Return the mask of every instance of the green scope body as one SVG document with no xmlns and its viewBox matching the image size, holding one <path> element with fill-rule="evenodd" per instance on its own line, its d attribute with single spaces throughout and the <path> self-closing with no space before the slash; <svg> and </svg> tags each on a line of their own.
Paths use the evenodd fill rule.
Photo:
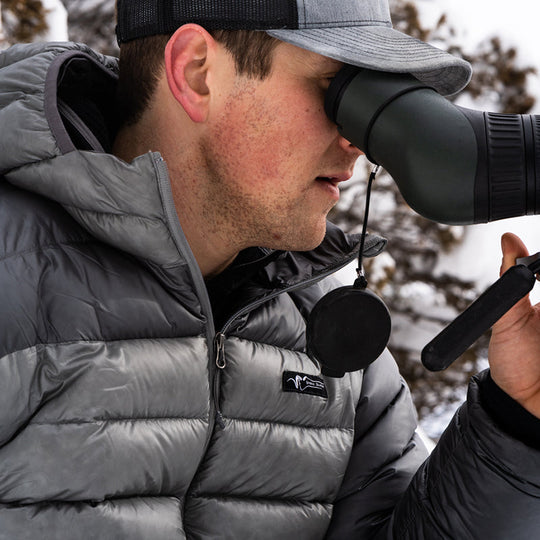
<svg viewBox="0 0 540 540">
<path fill-rule="evenodd" d="M 325 110 L 330 119 L 337 124 L 340 134 L 365 153 L 369 160 L 384 167 L 394 180 L 406 202 L 420 215 L 437 222 L 456 225 L 489 222 L 506 218 L 540 213 L 540 116 L 485 112 L 459 107 L 410 75 L 368 70 L 346 65 L 332 81 L 325 98 Z"/>
</svg>

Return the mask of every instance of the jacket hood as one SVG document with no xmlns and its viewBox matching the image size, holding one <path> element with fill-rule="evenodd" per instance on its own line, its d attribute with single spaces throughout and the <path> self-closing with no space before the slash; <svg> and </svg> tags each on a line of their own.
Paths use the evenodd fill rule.
<svg viewBox="0 0 540 540">
<path fill-rule="evenodd" d="M 186 264 L 185 256 L 172 229 L 180 229 L 176 216 L 171 215 L 172 198 L 166 166 L 159 153 L 150 152 L 127 163 L 108 153 L 114 131 L 114 97 L 118 67 L 116 59 L 99 54 L 82 44 L 70 43 L 16 45 L 0 54 L 0 148 L 0 174 L 13 185 L 44 196 L 61 204 L 92 236 L 126 252 L 161 266 L 170 267 Z M 336 260 L 349 257 L 357 246 L 359 238 L 346 236 L 336 228 L 330 226 L 325 243 L 315 251 L 295 258 L 295 266 L 339 265 Z M 384 240 L 372 238 L 367 247 L 370 255 L 374 255 L 384 247 Z"/>
<path fill-rule="evenodd" d="M 0 172 L 13 185 L 44 196 L 61 204 L 92 236 L 127 252 L 160 265 L 176 266 L 185 262 L 171 236 L 155 165 L 161 160 L 158 154 L 147 154 L 127 163 L 106 152 L 112 126 L 106 123 L 115 116 L 112 111 L 117 73 L 117 60 L 96 53 L 84 45 L 71 43 L 17 45 L 0 54 L 0 125 L 10 127 L 0 132 Z"/>
</svg>

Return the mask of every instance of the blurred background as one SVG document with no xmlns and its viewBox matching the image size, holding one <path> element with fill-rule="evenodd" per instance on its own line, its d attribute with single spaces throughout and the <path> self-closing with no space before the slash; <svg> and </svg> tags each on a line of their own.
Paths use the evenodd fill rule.
<svg viewBox="0 0 540 540">
<path fill-rule="evenodd" d="M 420 351 L 434 336 L 498 277 L 500 261 L 500 234 L 510 230 L 521 236 L 532 252 L 540 251 L 540 216 L 510 219 L 484 225 L 461 227 L 436 224 L 414 213 L 403 200 L 391 178 L 382 171 L 374 183 L 368 230 L 388 238 L 388 247 L 382 255 L 366 262 L 366 272 L 371 288 L 383 297 L 391 312 L 393 324 L 390 348 L 411 388 L 422 428 L 432 439 L 437 440 L 466 394 L 467 383 L 471 375 L 487 367 L 487 346 L 489 335 L 485 335 L 445 372 L 429 373 L 420 364 Z M 511 3 L 501 0 L 390 0 L 395 28 L 466 59 L 473 64 L 474 76 L 468 87 L 452 100 L 462 106 L 497 112 L 540 114 L 540 46 L 536 31 L 537 0 L 515 0 Z M 118 51 L 114 35 L 114 0 L 0 0 L 0 50 L 16 42 L 69 40 L 83 42 L 106 54 L 116 55 Z M 348 231 L 360 232 L 362 225 L 365 189 L 371 164 L 361 160 L 351 181 L 344 185 L 340 202 L 330 218 Z M 354 266 L 340 271 L 343 282 L 352 283 L 355 276 Z M 540 300 L 540 292 L 533 290 L 533 299 Z"/>
</svg>

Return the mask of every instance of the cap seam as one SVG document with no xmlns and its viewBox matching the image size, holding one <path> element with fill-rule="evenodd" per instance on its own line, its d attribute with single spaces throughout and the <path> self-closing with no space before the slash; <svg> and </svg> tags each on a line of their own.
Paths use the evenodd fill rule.
<svg viewBox="0 0 540 540">
<path fill-rule="evenodd" d="M 373 23 L 373 22 L 378 23 L 382 23 L 388 25 L 392 24 L 388 20 L 368 19 L 345 19 L 347 20 L 332 21 L 328 21 L 306 22 L 303 24 L 308 25 L 329 25 L 327 24 L 335 25 L 339 25 L 343 23 Z"/>
</svg>

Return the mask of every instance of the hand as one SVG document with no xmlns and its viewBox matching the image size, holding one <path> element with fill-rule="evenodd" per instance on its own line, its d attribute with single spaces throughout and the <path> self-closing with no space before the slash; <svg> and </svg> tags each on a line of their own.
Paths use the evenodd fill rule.
<svg viewBox="0 0 540 540">
<path fill-rule="evenodd" d="M 522 299 L 493 326 L 488 356 L 490 365 L 492 378 L 497 385 L 532 414 L 540 419 L 540 303 L 532 307 L 528 295 Z M 501 267 L 501 275 L 515 264 L 515 258 L 528 256 L 527 249 L 519 237 L 510 233 L 505 233 L 501 240 L 503 259 Z"/>
</svg>

